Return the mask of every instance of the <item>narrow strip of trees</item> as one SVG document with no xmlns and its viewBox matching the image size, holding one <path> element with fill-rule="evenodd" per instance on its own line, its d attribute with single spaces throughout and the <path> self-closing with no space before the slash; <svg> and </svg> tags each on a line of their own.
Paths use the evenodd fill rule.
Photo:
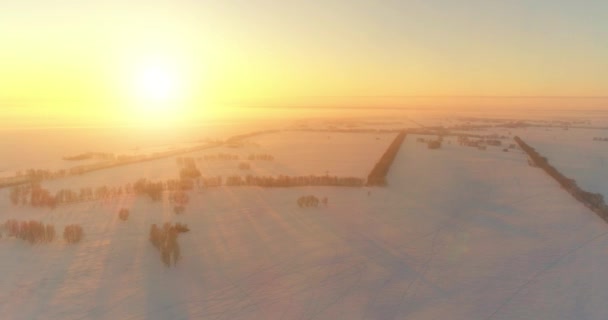
<svg viewBox="0 0 608 320">
<path fill-rule="evenodd" d="M 397 136 L 374 167 L 368 176 L 367 183 L 368 186 L 386 186 L 387 184 L 386 177 L 391 166 L 406 136 L 406 132 L 402 130 Z"/>
<path fill-rule="evenodd" d="M 44 224 L 43 222 L 31 220 L 29 221 L 19 221 L 11 218 L 4 223 L 4 227 L 9 237 L 14 237 L 26 241 L 31 244 L 43 244 L 52 242 L 56 236 L 55 226 L 51 224 Z M 81 241 L 84 236 L 83 228 L 79 225 L 73 224 L 65 226 L 63 236 L 65 241 L 69 243 L 76 243 Z"/>
<path fill-rule="evenodd" d="M 6 221 L 4 226 L 7 231 L 8 235 L 26 241 L 31 244 L 45 243 L 49 243 L 53 241 L 55 237 L 55 227 L 50 224 L 45 224 L 41 222 L 32 220 L 28 221 L 20 221 L 12 219 Z"/>
<path fill-rule="evenodd" d="M 210 187 L 231 186 L 285 187 L 314 186 L 362 187 L 366 181 L 356 177 L 342 177 L 325 175 L 321 176 L 312 175 L 306 176 L 256 176 L 250 175 L 244 176 L 234 175 L 224 179 L 220 176 L 214 177 L 205 177 L 173 179 L 162 181 L 153 181 L 146 179 L 141 179 L 123 186 L 112 187 L 104 186 L 94 188 L 88 187 L 74 190 L 68 189 L 61 189 L 53 194 L 38 183 L 34 183 L 15 186 L 9 191 L 9 199 L 13 205 L 54 208 L 58 206 L 88 201 L 109 200 L 115 199 L 124 195 L 145 196 L 156 202 L 162 200 L 164 192 L 168 194 L 169 200 L 178 206 L 184 207 L 188 203 L 189 199 L 185 192 L 192 190 Z M 181 213 L 185 208 L 175 211 Z"/>
<path fill-rule="evenodd" d="M 560 186 L 570 193 L 573 197 L 594 212 L 603 219 L 608 222 L 608 207 L 606 204 L 602 195 L 598 193 L 592 193 L 584 190 L 578 186 L 575 180 L 565 176 L 549 163 L 548 159 L 542 156 L 533 148 L 526 143 L 520 138 L 517 136 L 513 138 L 523 151 L 527 153 L 530 158 L 530 164 L 538 167 L 542 169 L 560 184 Z"/>
<path fill-rule="evenodd" d="M 226 186 L 249 186 L 272 187 L 285 187 L 308 186 L 330 186 L 353 187 L 360 187 L 364 185 L 364 180 L 356 177 L 343 177 L 324 175 L 326 176 L 317 176 L 313 175 L 305 176 L 287 176 L 281 175 L 277 177 L 269 176 L 256 176 L 248 175 L 244 177 L 240 176 L 228 176 L 225 183 Z"/>
</svg>

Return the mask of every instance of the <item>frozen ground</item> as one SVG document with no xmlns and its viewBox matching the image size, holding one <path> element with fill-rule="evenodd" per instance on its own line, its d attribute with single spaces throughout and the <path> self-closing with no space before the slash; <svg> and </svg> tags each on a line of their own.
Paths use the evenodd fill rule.
<svg viewBox="0 0 608 320">
<path fill-rule="evenodd" d="M 539 169 L 528 167 L 525 156 L 518 151 L 505 153 L 494 147 L 483 151 L 446 143 L 441 150 L 429 150 L 409 135 L 390 171 L 388 188 L 305 188 L 267 189 L 244 187 L 210 189 L 194 194 L 185 214 L 176 216 L 167 202 L 153 203 L 144 198 L 124 198 L 115 202 L 90 202 L 47 210 L 10 207 L 4 190 L 0 191 L 0 218 L 36 219 L 55 224 L 59 231 L 69 223 L 81 223 L 87 235 L 81 244 L 67 245 L 60 240 L 48 245 L 31 246 L 14 239 L 0 238 L 0 319 L 608 319 L 608 278 L 604 275 L 608 259 L 608 229 L 604 222 L 573 199 Z M 354 172 L 382 153 L 364 147 L 367 160 L 351 153 L 356 142 L 367 141 L 359 134 L 342 139 L 333 134 L 326 144 L 302 138 L 261 136 L 252 140 L 262 148 L 268 148 L 280 164 L 294 162 L 292 172 L 323 170 L 311 150 L 324 151 L 337 169 L 348 158 L 358 159 L 345 166 Z M 183 258 L 175 268 L 165 268 L 148 239 L 149 225 L 166 221 L 186 222 L 192 231 L 179 237 Z M 329 198 L 329 206 L 305 210 L 296 206 L 297 197 L 310 194 Z M 116 214 L 120 207 L 132 208 L 129 221 L 121 223 Z M 140 169 L 161 172 L 170 166 L 154 168 L 152 162 L 134 165 Z M 337 150 L 331 145 L 337 140 L 344 148 Z M 102 176 L 90 176 L 96 186 Z M 281 146 L 279 142 L 291 141 L 294 145 Z"/>
</svg>

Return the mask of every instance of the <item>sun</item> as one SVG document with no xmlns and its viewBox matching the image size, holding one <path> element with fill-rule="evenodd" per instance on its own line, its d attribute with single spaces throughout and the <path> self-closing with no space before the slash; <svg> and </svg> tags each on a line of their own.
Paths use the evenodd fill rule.
<svg viewBox="0 0 608 320">
<path fill-rule="evenodd" d="M 132 85 L 132 90 L 134 98 L 135 111 L 139 119 L 153 122 L 166 121 L 172 118 L 179 116 L 180 110 L 180 103 L 182 102 L 184 93 L 184 76 L 180 74 L 179 69 L 176 65 L 164 60 L 155 59 L 142 62 L 135 67 Z"/>
<path fill-rule="evenodd" d="M 168 66 L 160 64 L 144 65 L 137 73 L 135 82 L 136 88 L 136 93 L 139 99 L 145 102 L 168 102 L 177 98 L 179 83 L 179 78 L 176 71 Z"/>
</svg>

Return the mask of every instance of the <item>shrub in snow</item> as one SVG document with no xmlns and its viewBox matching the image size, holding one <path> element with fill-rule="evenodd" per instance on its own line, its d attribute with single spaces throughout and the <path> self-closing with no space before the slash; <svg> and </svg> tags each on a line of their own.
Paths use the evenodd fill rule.
<svg viewBox="0 0 608 320">
<path fill-rule="evenodd" d="M 190 230 L 187 225 L 187 224 L 176 223 L 175 226 L 175 228 L 178 233 L 182 233 L 190 231 Z"/>
<path fill-rule="evenodd" d="M 160 248 L 160 244 L 163 242 L 161 230 L 160 230 L 155 223 L 151 227 L 150 232 L 149 239 L 154 246 L 158 249 Z"/>
<path fill-rule="evenodd" d="M 162 228 L 158 227 L 155 223 L 151 226 L 149 239 L 155 248 L 159 250 L 161 259 L 166 266 L 175 265 L 181 257 L 181 252 L 177 238 L 178 234 L 180 233 L 189 231 L 188 226 L 177 223 L 175 226 L 168 223 L 165 223 Z"/>
<path fill-rule="evenodd" d="M 439 140 L 431 140 L 433 141 L 429 141 L 427 145 L 429 149 L 439 149 L 441 146 L 441 141 Z"/>
<path fill-rule="evenodd" d="M 67 243 L 76 243 L 80 242 L 83 237 L 83 230 L 81 226 L 79 225 L 73 224 L 65 227 L 64 230 L 63 236 Z"/>
<path fill-rule="evenodd" d="M 261 160 L 270 161 L 274 160 L 274 156 L 267 154 L 250 154 L 248 157 L 249 160 Z"/>
<path fill-rule="evenodd" d="M 308 195 L 310 196 L 303 196 L 299 198 L 298 197 L 297 203 L 299 207 L 318 207 L 320 201 L 319 200 L 316 196 Z"/>
<path fill-rule="evenodd" d="M 176 191 L 172 193 L 169 200 L 178 205 L 183 205 L 188 204 L 189 200 L 189 197 L 187 193 L 183 191 Z"/>
<path fill-rule="evenodd" d="M 53 225 L 47 224 L 45 228 L 45 234 L 46 242 L 50 242 L 54 240 L 55 236 L 55 229 Z"/>
<path fill-rule="evenodd" d="M 241 162 L 238 166 L 239 169 L 242 170 L 250 170 L 251 168 L 250 164 L 246 162 Z"/>
<path fill-rule="evenodd" d="M 129 215 L 130 211 L 128 209 L 124 208 L 122 208 L 119 212 L 119 218 L 124 221 L 128 220 Z"/>
</svg>

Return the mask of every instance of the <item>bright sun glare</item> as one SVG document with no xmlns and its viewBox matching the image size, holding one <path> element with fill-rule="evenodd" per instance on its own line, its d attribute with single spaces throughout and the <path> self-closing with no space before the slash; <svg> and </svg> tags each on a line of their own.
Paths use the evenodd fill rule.
<svg viewBox="0 0 608 320">
<path fill-rule="evenodd" d="M 158 65 L 149 65 L 140 70 L 136 80 L 138 95 L 142 100 L 150 102 L 165 102 L 176 98 L 176 94 L 178 78 L 175 71 L 166 66 Z"/>
<path fill-rule="evenodd" d="M 180 97 L 183 85 L 182 80 L 177 68 L 169 63 L 162 61 L 148 61 L 147 63 L 141 64 L 135 72 L 134 89 L 136 98 L 136 102 L 140 115 L 144 114 L 148 120 L 158 121 L 177 116 Z"/>
</svg>

